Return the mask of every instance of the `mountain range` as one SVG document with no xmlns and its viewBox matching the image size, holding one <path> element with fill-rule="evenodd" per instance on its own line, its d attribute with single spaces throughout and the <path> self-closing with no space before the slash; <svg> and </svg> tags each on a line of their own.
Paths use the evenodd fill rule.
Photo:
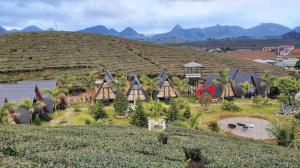
<svg viewBox="0 0 300 168">
<path fill-rule="evenodd" d="M 291 31 L 300 32 L 300 26 L 293 29 L 279 24 L 271 23 L 262 23 L 258 25 L 247 29 L 239 26 L 227 26 L 219 25 L 202 28 L 183 28 L 179 25 L 176 25 L 173 29 L 168 32 L 149 36 L 137 32 L 137 31 L 130 27 L 125 28 L 123 31 L 119 32 L 112 28 L 108 28 L 102 25 L 95 26 L 80 30 L 77 32 L 83 32 L 99 34 L 109 35 L 122 37 L 132 39 L 144 41 L 157 42 L 173 42 L 192 41 L 196 41 L 210 39 L 238 38 L 252 38 L 256 39 L 271 38 L 281 38 L 282 35 L 291 32 Z M 36 26 L 28 26 L 21 30 L 14 29 L 9 31 L 0 26 L 0 33 L 26 32 L 56 31 L 52 28 L 44 30 Z"/>
</svg>

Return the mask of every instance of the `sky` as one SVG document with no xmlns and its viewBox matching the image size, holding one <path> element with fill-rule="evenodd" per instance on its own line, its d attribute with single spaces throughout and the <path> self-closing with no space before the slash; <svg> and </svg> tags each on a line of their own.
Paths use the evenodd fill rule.
<svg viewBox="0 0 300 168">
<path fill-rule="evenodd" d="M 51 27 L 60 30 L 74 31 L 97 25 L 103 25 L 109 28 L 114 28 L 119 31 L 129 26 L 141 33 L 149 34 L 166 32 L 173 28 L 176 24 L 180 24 L 183 28 L 202 27 L 213 26 L 217 24 L 224 25 L 238 25 L 247 28 L 263 23 L 278 23 L 293 28 L 300 25 L 300 0 L 206 0 L 0 0 L 0 26 L 9 29 L 19 29 L 31 25 L 35 25 L 46 30 Z"/>
</svg>

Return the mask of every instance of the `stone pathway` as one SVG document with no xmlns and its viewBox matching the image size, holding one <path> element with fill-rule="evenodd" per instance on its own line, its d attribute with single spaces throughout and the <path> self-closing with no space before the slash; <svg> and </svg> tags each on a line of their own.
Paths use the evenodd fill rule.
<svg viewBox="0 0 300 168">
<path fill-rule="evenodd" d="M 226 132 L 229 132 L 235 135 L 256 139 L 274 139 L 274 137 L 269 133 L 270 132 L 266 129 L 271 127 L 271 123 L 269 121 L 261 119 L 256 118 L 244 117 L 230 117 L 232 118 L 227 118 L 219 120 L 218 123 L 221 128 Z M 252 128 L 243 128 L 242 126 L 238 126 L 237 123 L 250 124 L 254 124 L 254 127 Z M 237 125 L 236 128 L 232 129 L 228 127 L 228 124 L 233 124 Z"/>
</svg>

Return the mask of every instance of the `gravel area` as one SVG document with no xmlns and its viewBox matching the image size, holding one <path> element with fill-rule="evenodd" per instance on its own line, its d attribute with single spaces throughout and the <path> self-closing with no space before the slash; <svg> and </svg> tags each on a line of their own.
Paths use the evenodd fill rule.
<svg viewBox="0 0 300 168">
<path fill-rule="evenodd" d="M 219 120 L 218 123 L 221 129 L 225 130 L 223 131 L 229 132 L 235 135 L 256 139 L 274 139 L 274 138 L 267 130 L 271 125 L 271 123 L 269 121 L 261 119 L 256 118 L 244 117 L 230 117 L 232 118 L 227 118 Z M 245 128 L 242 126 L 237 125 L 237 123 L 245 124 L 249 126 L 248 128 Z M 229 129 L 228 124 L 235 124 L 236 126 L 236 128 L 230 128 Z"/>
</svg>

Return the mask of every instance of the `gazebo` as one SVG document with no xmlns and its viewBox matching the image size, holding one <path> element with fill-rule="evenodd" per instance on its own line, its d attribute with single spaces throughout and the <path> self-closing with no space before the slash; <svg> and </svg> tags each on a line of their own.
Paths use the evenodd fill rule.
<svg viewBox="0 0 300 168">
<path fill-rule="evenodd" d="M 193 90 L 196 90 L 198 87 L 200 79 L 201 81 L 204 66 L 202 64 L 198 63 L 193 60 L 194 61 L 185 64 L 182 66 L 186 68 L 186 71 L 185 75 L 186 79 L 188 79 L 189 84 L 193 87 Z"/>
</svg>

